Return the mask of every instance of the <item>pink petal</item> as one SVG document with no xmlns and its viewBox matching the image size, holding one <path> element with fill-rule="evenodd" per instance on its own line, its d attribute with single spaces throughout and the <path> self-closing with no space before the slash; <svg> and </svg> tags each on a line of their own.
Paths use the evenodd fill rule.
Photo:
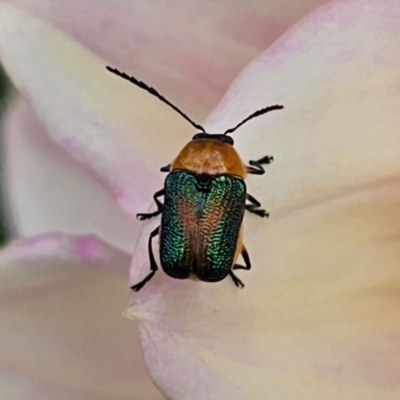
<svg viewBox="0 0 400 400">
<path fill-rule="evenodd" d="M 164 155 L 168 149 L 178 149 L 181 142 L 180 137 L 186 137 L 190 125 L 177 114 L 152 96 L 106 71 L 105 67 L 108 63 L 97 58 L 82 47 L 48 25 L 9 5 L 0 4 L 0 56 L 6 70 L 20 91 L 28 101 L 43 124 L 51 138 L 91 172 L 101 184 L 109 190 L 125 210 L 133 214 L 142 210 L 149 197 L 162 181 L 158 168 L 170 160 Z M 171 132 L 175 135 L 168 135 L 168 145 L 160 138 Z"/>
<path fill-rule="evenodd" d="M 13 219 L 13 224 L 19 235 L 27 236 L 52 231 L 60 231 L 81 234 L 96 232 L 100 236 L 112 243 L 121 246 L 127 250 L 133 251 L 138 233 L 139 225 L 126 218 L 126 215 L 97 183 L 84 172 L 80 167 L 46 136 L 44 128 L 34 115 L 32 109 L 20 98 L 10 109 L 5 118 L 4 131 L 5 174 L 7 183 L 3 182 L 4 192 L 7 193 L 10 213 Z"/>
<path fill-rule="evenodd" d="M 136 330 L 121 317 L 121 309 L 127 294 L 126 276 L 130 255 L 113 247 L 93 236 L 71 236 L 55 233 L 15 241 L 0 252 L 0 316 L 2 323 L 0 334 L 0 382 L 2 399 L 129 399 L 133 398 L 156 399 L 162 398 L 149 380 L 144 370 Z"/>
<path fill-rule="evenodd" d="M 400 8 L 397 1 L 352 1 L 335 1 L 307 18 L 252 64 L 237 80 L 224 100 L 208 120 L 207 127 L 215 131 L 231 127 L 255 110 L 270 104 L 285 104 L 285 110 L 252 121 L 235 133 L 236 146 L 246 160 L 274 154 L 276 162 L 268 168 L 268 177 L 252 177 L 248 179 L 248 190 L 271 211 L 270 221 L 264 221 L 252 215 L 246 215 L 244 240 L 252 259 L 253 270 L 237 274 L 247 284 L 243 292 L 236 288 L 230 279 L 214 284 L 173 280 L 160 271 L 138 294 L 132 295 L 128 314 L 138 319 L 145 359 L 153 379 L 167 397 L 175 399 L 263 399 L 267 398 L 296 400 L 373 399 L 394 400 L 400 397 L 400 361 L 398 278 L 400 256 L 398 246 L 400 146 L 398 137 L 400 93 L 397 89 L 400 76 Z M 145 228 L 132 264 L 130 284 L 135 284 L 148 273 L 147 237 L 158 221 L 152 221 Z"/>
<path fill-rule="evenodd" d="M 97 54 L 155 86 L 172 100 L 183 107 L 194 118 L 201 120 L 217 103 L 239 71 L 252 59 L 266 48 L 288 28 L 309 11 L 326 2 L 326 0 L 310 0 L 299 2 L 276 0 L 194 1 L 175 0 L 166 2 L 89 0 L 49 1 L 11 0 L 8 2 L 17 5 L 38 17 L 52 23 L 69 34 Z"/>
</svg>

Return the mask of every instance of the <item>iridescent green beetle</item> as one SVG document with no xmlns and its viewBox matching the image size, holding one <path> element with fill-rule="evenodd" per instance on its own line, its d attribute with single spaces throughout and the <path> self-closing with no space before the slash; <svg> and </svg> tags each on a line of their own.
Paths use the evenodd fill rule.
<svg viewBox="0 0 400 400">
<path fill-rule="evenodd" d="M 160 262 L 165 273 L 171 277 L 179 279 L 193 278 L 208 282 L 218 282 L 230 275 L 237 287 L 245 287 L 240 279 L 232 272 L 236 269 L 251 269 L 249 254 L 242 242 L 243 225 L 242 225 L 245 209 L 262 217 L 268 217 L 268 213 L 260 208 L 261 204 L 247 192 L 244 180 L 247 174 L 263 175 L 265 171 L 262 165 L 270 163 L 274 157 L 266 156 L 256 161 L 249 161 L 250 166 L 245 165 L 233 146 L 233 139 L 228 135 L 249 120 L 270 111 L 282 109 L 280 105 L 271 106 L 256 111 L 233 128 L 229 129 L 222 134 L 208 134 L 202 126 L 197 124 L 155 90 L 144 83 L 108 66 L 108 70 L 154 95 L 171 107 L 201 132 L 196 134 L 170 165 L 161 168 L 161 172 L 168 172 L 163 189 L 155 193 L 154 198 L 157 205 L 157 212 L 136 214 L 139 219 L 144 220 L 161 214 L 161 223 L 149 236 L 148 246 L 151 272 L 143 280 L 131 287 L 132 291 L 139 291 L 154 275 L 158 269 L 154 256 L 152 245 L 152 239 L 159 234 L 160 240 Z M 236 260 L 241 253 L 245 265 L 236 264 Z M 158 199 L 164 195 L 164 204 Z"/>
</svg>

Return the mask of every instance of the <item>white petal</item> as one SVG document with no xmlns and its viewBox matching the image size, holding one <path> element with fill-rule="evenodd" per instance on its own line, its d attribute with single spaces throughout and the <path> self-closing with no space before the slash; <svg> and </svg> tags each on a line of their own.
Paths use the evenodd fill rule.
<svg viewBox="0 0 400 400">
<path fill-rule="evenodd" d="M 101 241 L 94 236 L 68 236 L 60 234 L 49 234 L 15 241 L 0 252 L 0 317 L 2 322 L 0 332 L 0 381 L 2 398 L 9 399 L 128 399 L 135 398 L 158 399 L 162 398 L 149 380 L 144 369 L 135 328 L 121 316 L 121 309 L 127 294 L 126 275 L 131 256 Z"/>
<path fill-rule="evenodd" d="M 33 15 L 50 22 L 69 34 L 97 54 L 128 71 L 133 71 L 141 79 L 155 87 L 194 118 L 201 120 L 212 110 L 237 74 L 246 64 L 267 47 L 287 29 L 309 11 L 326 2 L 326 0 L 310 0 L 295 2 L 288 0 L 227 0 L 211 1 L 193 0 L 189 1 L 175 0 L 164 2 L 151 2 L 144 0 L 127 1 L 123 0 L 70 0 L 66 2 L 54 0 L 9 0 L 8 2 L 19 6 Z"/>
<path fill-rule="evenodd" d="M 4 129 L 5 175 L 7 182 L 3 184 L 16 231 L 19 235 L 28 236 L 51 231 L 59 231 L 77 234 L 95 233 L 111 243 L 121 246 L 129 251 L 133 251 L 138 233 L 139 224 L 127 219 L 126 215 L 99 185 L 46 136 L 46 131 L 34 115 L 32 109 L 20 98 L 9 111 L 5 118 Z"/>
<path fill-rule="evenodd" d="M 186 136 L 191 126 L 172 110 L 148 93 L 109 73 L 105 68 L 107 64 L 50 26 L 9 5 L 0 4 L 0 56 L 6 70 L 19 90 L 29 101 L 51 138 L 91 172 L 101 184 L 111 192 L 122 208 L 135 215 L 162 181 L 162 177 L 157 168 L 168 163 L 181 144 L 180 138 Z"/>
<path fill-rule="evenodd" d="M 248 123 L 233 134 L 237 148 L 243 155 L 244 160 L 257 159 L 266 154 L 273 154 L 276 162 L 268 168 L 268 178 L 249 177 L 249 185 L 253 194 L 269 193 L 265 198 L 274 214 L 286 212 L 332 198 L 344 192 L 351 193 L 355 185 L 367 187 L 370 183 L 397 177 L 400 151 L 398 137 L 395 133 L 400 119 L 395 111 L 399 101 L 396 85 L 400 78 L 399 30 L 397 1 L 389 1 L 379 6 L 379 2 L 354 0 L 350 2 L 334 2 L 307 18 L 289 32 L 247 68 L 232 86 L 224 99 L 205 125 L 214 130 L 224 130 L 234 125 L 255 110 L 273 104 L 282 104 L 286 108 L 260 117 Z"/>
</svg>

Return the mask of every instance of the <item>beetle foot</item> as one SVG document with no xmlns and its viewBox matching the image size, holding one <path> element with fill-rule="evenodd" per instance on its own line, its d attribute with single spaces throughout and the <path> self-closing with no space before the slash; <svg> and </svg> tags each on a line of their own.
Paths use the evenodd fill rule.
<svg viewBox="0 0 400 400">
<path fill-rule="evenodd" d="M 262 217 L 268 218 L 269 217 L 269 213 L 265 210 L 263 209 L 259 209 L 257 210 L 253 210 L 254 213 L 259 216 Z"/>
<path fill-rule="evenodd" d="M 261 217 L 269 218 L 269 214 L 266 210 L 262 209 L 252 208 L 252 206 L 250 205 L 245 208 L 250 212 L 255 214 Z"/>
<path fill-rule="evenodd" d="M 142 220 L 150 219 L 151 218 L 156 216 L 160 214 L 160 212 L 158 211 L 151 213 L 139 213 L 136 215 L 137 219 Z"/>
<path fill-rule="evenodd" d="M 145 284 L 149 281 L 151 280 L 154 275 L 156 271 L 157 270 L 153 270 L 149 275 L 140 282 L 135 285 L 131 286 L 130 288 L 135 292 L 137 292 L 142 289 Z"/>
<path fill-rule="evenodd" d="M 236 286 L 240 288 L 244 288 L 245 285 L 243 283 L 231 270 L 229 274 L 230 275 L 234 282 Z"/>
<path fill-rule="evenodd" d="M 261 164 L 269 164 L 274 161 L 274 157 L 272 156 L 266 156 L 256 161 L 256 163 Z"/>
<path fill-rule="evenodd" d="M 131 288 L 134 292 L 138 292 L 145 284 L 147 282 L 139 282 L 138 284 L 131 286 Z"/>
</svg>

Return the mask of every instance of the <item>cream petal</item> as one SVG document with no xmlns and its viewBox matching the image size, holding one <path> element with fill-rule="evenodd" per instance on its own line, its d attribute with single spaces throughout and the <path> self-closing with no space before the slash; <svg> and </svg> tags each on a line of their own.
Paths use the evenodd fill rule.
<svg viewBox="0 0 400 400">
<path fill-rule="evenodd" d="M 150 2 L 143 0 L 130 1 L 120 0 L 70 0 L 66 2 L 42 0 L 10 0 L 9 2 L 19 6 L 34 15 L 53 23 L 100 56 L 129 71 L 134 71 L 137 76 L 156 87 L 195 118 L 200 120 L 207 115 L 217 103 L 239 71 L 251 60 L 266 48 L 288 28 L 308 12 L 327 0 L 304 0 L 300 2 L 294 2 L 290 0 L 243 0 L 207 1 L 195 0 L 187 1 L 177 0 L 165 2 Z"/>
<path fill-rule="evenodd" d="M 249 186 L 256 197 L 265 192 L 268 205 L 275 215 L 288 212 L 353 191 L 355 186 L 367 187 L 373 182 L 395 178 L 398 174 L 400 150 L 397 129 L 399 122 L 399 114 L 395 112 L 399 103 L 397 87 L 400 76 L 400 29 L 397 2 L 391 1 L 381 4 L 374 1 L 353 0 L 349 2 L 334 2 L 311 15 L 291 30 L 264 54 L 254 61 L 240 76 L 230 89 L 225 98 L 204 124 L 211 130 L 223 130 L 234 125 L 255 110 L 273 104 L 283 104 L 286 109 L 256 118 L 233 134 L 237 148 L 243 156 L 244 160 L 257 159 L 267 154 L 275 155 L 275 163 L 268 167 L 268 178 L 249 177 Z"/>
<path fill-rule="evenodd" d="M 130 399 L 135 398 L 162 399 L 151 383 L 144 369 L 137 335 L 133 326 L 121 317 L 121 310 L 127 294 L 126 275 L 131 255 L 109 245 L 92 235 L 84 236 L 69 236 L 57 233 L 53 233 L 19 240 L 10 244 L 0 252 L 0 317 L 2 322 L 0 332 L 0 392 L 3 399 Z"/>
<path fill-rule="evenodd" d="M 283 103 L 285 110 L 252 121 L 235 133 L 236 146 L 248 160 L 272 153 L 277 161 L 268 167 L 268 177 L 249 177 L 248 189 L 271 211 L 270 221 L 264 221 L 253 215 L 246 215 L 244 239 L 253 263 L 253 270 L 237 273 L 247 286 L 244 290 L 238 290 L 230 279 L 214 284 L 174 280 L 160 272 L 138 293 L 131 296 L 128 315 L 138 320 L 146 362 L 151 376 L 166 396 L 175 399 L 261 399 L 270 398 L 286 400 L 343 399 L 394 400 L 400 397 L 400 362 L 396 355 L 400 352 L 399 291 L 399 263 L 398 238 L 400 193 L 397 180 L 400 170 L 398 138 L 400 95 L 397 89 L 400 76 L 400 8 L 397 1 L 353 1 L 334 2 L 307 18 L 258 59 L 240 76 L 206 125 L 214 130 L 227 128 L 257 109 L 270 104 Z M 155 221 L 146 225 L 131 267 L 131 284 L 136 283 L 148 273 L 147 236 L 156 225 Z"/>
<path fill-rule="evenodd" d="M 35 19 L 16 8 L 2 3 L 0 7 L 0 57 L 6 70 L 19 90 L 29 102 L 53 141 L 59 144 L 82 165 L 95 176 L 98 181 L 113 194 L 123 209 L 132 214 L 142 210 L 143 205 L 162 182 L 158 167 L 167 164 L 181 145 L 181 138 L 186 136 L 191 126 L 171 109 L 146 92 L 111 74 L 104 68 L 108 63 L 99 59 L 79 45 L 47 24 Z"/>
<path fill-rule="evenodd" d="M 400 394 L 400 362 L 397 356 L 400 350 L 399 291 L 398 281 L 400 257 L 397 240 L 398 236 L 400 192 L 397 181 L 379 188 L 373 188 L 305 210 L 298 211 L 295 215 L 271 219 L 266 225 L 255 217 L 247 217 L 246 232 L 252 232 L 247 244 L 253 264 L 252 271 L 237 273 L 247 286 L 241 291 L 229 279 L 217 284 L 172 280 L 161 272 L 137 294 L 132 296 L 130 312 L 139 323 L 143 348 L 150 375 L 166 396 L 175 399 L 229 398 L 236 399 L 262 399 L 266 397 L 295 400 L 318 399 L 373 399 L 396 400 Z M 142 257 L 133 262 L 133 269 L 148 269 L 148 261 Z M 145 252 L 145 242 L 140 250 Z M 139 282 L 137 277 L 130 284 Z"/>
<path fill-rule="evenodd" d="M 97 183 L 90 177 L 69 157 L 48 138 L 45 130 L 35 116 L 30 106 L 20 98 L 9 110 L 5 117 L 3 146 L 5 157 L 5 170 L 3 182 L 3 192 L 7 194 L 8 202 L 8 215 L 12 218 L 15 232 L 22 236 L 29 236 L 51 231 L 58 231 L 81 234 L 94 232 L 112 243 L 132 252 L 137 238 L 139 225 L 126 218 L 126 215 Z"/>
</svg>

